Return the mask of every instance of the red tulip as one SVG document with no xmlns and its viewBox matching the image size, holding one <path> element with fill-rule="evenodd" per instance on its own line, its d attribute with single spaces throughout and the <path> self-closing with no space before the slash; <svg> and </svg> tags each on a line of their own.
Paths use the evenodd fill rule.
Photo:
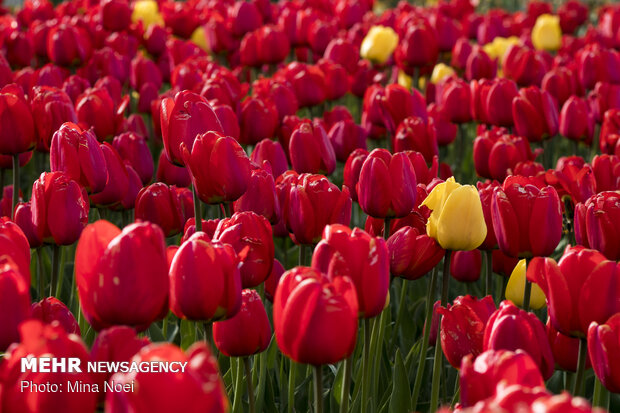
<svg viewBox="0 0 620 413">
<path fill-rule="evenodd" d="M 518 308 L 510 301 L 503 301 L 497 311 L 491 315 L 485 328 L 483 350 L 522 350 L 529 354 L 539 367 L 544 379 L 549 379 L 554 371 L 554 361 L 550 346 L 546 338 L 545 328 L 540 320 L 534 315 Z"/>
<path fill-rule="evenodd" d="M 415 188 L 417 184 L 415 171 L 410 160 L 405 153 L 397 153 L 393 155 L 383 149 L 375 149 L 367 157 L 362 166 L 358 183 L 356 188 L 360 205 L 368 215 L 381 218 L 390 217 L 402 217 L 410 213 L 415 205 L 416 197 Z"/>
<path fill-rule="evenodd" d="M 169 187 L 165 184 L 159 182 L 146 187 L 142 188 L 138 194 L 135 201 L 135 219 L 143 221 L 148 221 L 158 225 L 162 229 L 164 236 L 169 237 L 179 233 L 184 229 L 185 221 L 189 218 L 184 207 L 183 201 L 177 188 L 173 186 Z M 193 213 L 193 203 L 191 203 L 189 210 Z"/>
<path fill-rule="evenodd" d="M 128 193 L 130 183 L 126 165 L 114 147 L 107 142 L 99 146 L 103 153 L 108 174 L 107 182 L 103 190 L 90 196 L 91 203 L 98 206 L 115 206 L 121 203 Z"/>
<path fill-rule="evenodd" d="M 352 42 L 348 41 L 348 40 L 336 37 L 331 40 L 328 44 L 323 55 L 323 57 L 341 65 L 350 74 L 354 73 L 357 68 L 357 63 L 359 59 L 359 51 Z"/>
<path fill-rule="evenodd" d="M 480 196 L 486 227 L 487 225 L 487 235 L 485 240 L 479 248 L 487 250 L 495 249 L 497 246 L 497 241 L 493 227 L 491 205 L 494 189 L 500 185 L 497 181 L 487 181 L 485 182 L 478 181 L 477 188 Z M 510 275 L 509 271 L 508 275 Z"/>
<path fill-rule="evenodd" d="M 570 337 L 559 332 L 553 326 L 550 319 L 548 319 L 546 325 L 547 338 L 549 342 L 557 368 L 567 371 L 576 372 L 577 368 L 580 338 Z M 586 359 L 586 370 L 591 367 L 589 354 Z"/>
<path fill-rule="evenodd" d="M 184 352 L 173 344 L 163 343 L 157 343 L 142 348 L 131 361 L 142 362 L 172 362 L 187 363 L 184 371 L 153 374 L 148 372 L 126 373 L 116 373 L 111 379 L 117 384 L 134 386 L 132 392 L 107 392 L 106 397 L 106 410 L 110 413 L 118 413 L 143 410 L 155 413 L 162 413 L 174 411 L 181 411 L 189 413 L 205 412 L 222 413 L 228 411 L 229 405 L 226 396 L 224 384 L 218 373 L 217 361 L 204 343 L 196 343 Z M 173 398 L 168 395 L 173 394 L 179 396 Z"/>
<path fill-rule="evenodd" d="M 271 225 L 263 216 L 248 211 L 235 213 L 232 217 L 221 220 L 214 234 L 213 239 L 231 245 L 237 254 L 241 257 L 239 267 L 243 288 L 255 287 L 264 281 L 271 272 L 274 256 L 274 246 Z"/>
<path fill-rule="evenodd" d="M 255 81 L 252 85 L 252 92 L 256 97 L 260 97 L 264 100 L 271 100 L 277 109 L 278 115 L 278 120 L 281 121 L 286 116 L 291 115 L 295 115 L 299 106 L 298 101 L 293 88 L 289 83 L 272 79 L 266 79 L 262 78 Z"/>
<path fill-rule="evenodd" d="M 31 320 L 23 323 L 20 327 L 20 343 L 10 348 L 4 356 L 2 371 L 4 378 L 1 405 L 3 412 L 12 413 L 29 413 L 49 411 L 53 411 L 61 405 L 63 412 L 71 413 L 92 413 L 96 411 L 97 397 L 97 392 L 67 392 L 67 383 L 81 383 L 85 386 L 93 386 L 95 382 L 93 375 L 84 370 L 90 360 L 87 349 L 78 336 L 66 333 L 60 325 L 45 325 L 37 320 Z M 42 358 L 78 358 L 83 372 L 34 372 L 28 369 L 22 371 L 22 359 L 27 357 Z M 32 390 L 24 391 L 23 383 L 30 383 L 34 386 L 56 385 L 61 390 L 54 392 L 39 392 Z"/>
<path fill-rule="evenodd" d="M 268 139 L 264 139 L 255 145 L 250 158 L 253 162 L 259 165 L 263 165 L 264 161 L 268 161 L 269 162 L 274 179 L 276 179 L 286 171 L 288 170 L 288 162 L 284 151 L 281 144 L 277 141 L 273 141 Z"/>
<path fill-rule="evenodd" d="M 185 143 L 180 144 L 184 163 L 190 170 L 193 184 L 201 200 L 209 204 L 225 203 L 235 201 L 246 192 L 251 173 L 250 162 L 246 154 L 239 144 L 233 138 L 223 136 L 216 132 L 208 132 L 197 136 L 190 149 Z M 212 171 L 219 171 L 214 175 Z"/>
<path fill-rule="evenodd" d="M 408 72 L 412 72 L 416 68 L 434 65 L 437 59 L 439 50 L 436 35 L 432 27 L 420 20 L 415 22 L 408 26 L 397 47 L 394 54 L 395 59 L 399 66 L 403 68 Z"/>
<path fill-rule="evenodd" d="M 591 166 L 585 163 L 583 159 L 577 156 L 569 156 L 558 159 L 557 165 L 555 170 L 548 170 L 544 176 L 546 183 L 553 186 L 557 190 L 558 194 L 562 200 L 565 196 L 569 196 L 575 204 L 579 202 L 584 202 L 596 193 L 596 181 Z"/>
<path fill-rule="evenodd" d="M 350 83 L 349 76 L 345 69 L 341 65 L 326 59 L 321 59 L 317 65 L 321 70 L 324 73 L 326 86 L 326 99 L 331 101 L 339 99 L 345 96 L 350 91 Z"/>
<path fill-rule="evenodd" d="M 398 152 L 410 150 L 420 152 L 424 157 L 427 163 L 432 163 L 433 157 L 439 155 L 435 128 L 432 123 L 426 123 L 421 117 L 407 117 L 401 122 L 396 131 L 393 141 L 393 146 L 394 152 Z"/>
<path fill-rule="evenodd" d="M 13 343 L 19 341 L 19 335 L 18 326 L 31 315 L 29 285 L 26 281 L 30 274 L 21 274 L 18 266 L 10 255 L 2 255 L 0 258 L 0 292 L 3 298 L 0 309 L 2 310 L 0 317 L 0 351 L 4 351 Z"/>
<path fill-rule="evenodd" d="M 473 406 L 478 402 L 494 396 L 498 389 L 499 383 L 503 386 L 518 385 L 530 389 L 544 386 L 544 381 L 537 365 L 527 353 L 520 351 L 515 352 L 504 350 L 488 350 L 478 356 L 469 355 L 464 358 L 460 368 L 460 400 L 463 407 Z"/>
<path fill-rule="evenodd" d="M 349 225 L 351 213 L 351 200 L 348 189 L 344 185 L 342 191 L 325 177 L 321 175 L 304 174 L 298 175 L 291 175 L 283 188 L 283 215 L 286 226 L 290 233 L 294 236 L 297 243 L 304 244 L 311 244 L 319 241 L 325 225 L 340 223 L 338 224 Z M 286 174 L 278 178 L 278 184 Z"/>
<path fill-rule="evenodd" d="M 78 183 L 72 180 L 63 172 L 42 173 L 38 180 L 34 182 L 32 190 L 32 211 L 33 223 L 37 230 L 39 238 L 46 242 L 61 245 L 71 245 L 79 238 L 82 231 L 88 222 L 89 204 L 85 191 L 80 187 Z"/>
<path fill-rule="evenodd" d="M 55 297 L 48 297 L 38 302 L 32 304 L 31 309 L 31 317 L 39 320 L 45 324 L 52 324 L 56 322 L 65 330 L 67 334 L 75 334 L 79 336 L 81 335 L 80 328 L 78 323 L 74 316 L 66 305 Z"/>
<path fill-rule="evenodd" d="M 518 96 L 518 91 L 516 83 L 512 80 L 504 78 L 496 78 L 491 80 L 483 80 L 471 83 L 472 111 L 472 116 L 478 121 L 498 126 L 513 126 L 512 103 L 513 99 Z"/>
<path fill-rule="evenodd" d="M 318 365 L 335 363 L 351 355 L 355 347 L 357 331 L 358 304 L 354 285 L 348 277 L 336 277 L 332 282 L 322 273 L 308 267 L 297 267 L 284 273 L 278 285 L 273 305 L 274 327 L 278 345 L 284 354 L 299 363 Z M 324 339 L 330 337 L 329 341 Z"/>
<path fill-rule="evenodd" d="M 602 153 L 612 154 L 616 151 L 616 147 L 620 149 L 620 145 L 618 143 L 620 140 L 620 109 L 613 108 L 608 110 L 604 113 L 604 118 L 601 126 L 599 147 Z"/>
<path fill-rule="evenodd" d="M 319 67 L 297 62 L 293 62 L 276 73 L 276 79 L 283 78 L 291 83 L 295 92 L 300 107 L 304 107 L 317 105 L 323 102 L 327 96 L 325 76 L 323 72 Z"/>
<path fill-rule="evenodd" d="M 589 326 L 587 335 L 588 343 L 588 351 L 592 365 L 597 377 L 608 390 L 615 393 L 620 392 L 620 378 L 618 374 L 618 363 L 617 359 L 614 355 L 620 348 L 619 344 L 620 340 L 620 315 L 615 314 L 603 324 L 593 321 Z"/>
<path fill-rule="evenodd" d="M 526 46 L 515 45 L 511 45 L 505 53 L 503 58 L 502 65 L 504 76 L 515 81 L 520 86 L 540 86 L 543 78 L 550 68 L 550 64 L 545 57 L 544 52 L 532 50 Z"/>
<path fill-rule="evenodd" d="M 134 90 L 139 90 L 146 84 L 152 84 L 156 92 L 161 88 L 162 82 L 162 76 L 155 62 L 147 58 L 142 55 L 138 55 L 131 61 L 130 84 Z"/>
<path fill-rule="evenodd" d="M 276 107 L 270 99 L 254 98 L 248 96 L 241 105 L 239 120 L 241 131 L 241 135 L 240 142 L 244 144 L 255 144 L 264 139 L 270 138 L 274 137 L 278 123 L 278 112 Z"/>
<path fill-rule="evenodd" d="M 312 267 L 328 275 L 330 279 L 341 276 L 348 276 L 354 284 L 357 292 L 359 315 L 363 318 L 372 318 L 380 314 L 385 306 L 389 284 L 389 268 L 388 251 L 385 241 L 378 237 L 372 237 L 364 231 L 358 228 L 352 230 L 340 224 L 325 226 L 323 233 L 323 238 L 315 248 L 312 259 Z"/>
<path fill-rule="evenodd" d="M 188 171 L 186 167 L 175 165 L 169 161 L 164 151 L 162 151 L 159 156 L 157 172 L 156 173 L 156 180 L 170 185 L 174 185 L 178 187 L 189 187 L 191 184 L 191 179 Z"/>
<path fill-rule="evenodd" d="M 238 313 L 228 320 L 217 322 L 213 324 L 213 338 L 218 350 L 229 357 L 246 357 L 266 350 L 271 340 L 272 332 L 265 308 L 256 290 L 244 289 L 241 295 L 241 306 Z"/>
<path fill-rule="evenodd" d="M 519 177 L 509 176 L 505 181 L 501 188 L 495 188 L 491 202 L 491 213 L 494 231 L 500 248 L 505 254 L 515 257 L 540 256 L 550 255 L 555 249 L 562 235 L 562 217 L 560 200 L 554 188 L 549 186 L 540 189 L 535 186 L 523 181 Z M 545 231 L 539 231 L 543 226 Z"/>
<path fill-rule="evenodd" d="M 123 113 L 129 101 L 128 95 L 117 108 L 107 89 L 100 87 L 94 87 L 86 90 L 78 99 L 76 103 L 76 112 L 79 126 L 86 130 L 92 127 L 98 139 L 102 141 L 110 139 L 121 129 L 123 121 Z"/>
<path fill-rule="evenodd" d="M 279 26 L 273 25 L 264 25 L 257 30 L 258 57 L 262 63 L 271 64 L 276 64 L 284 61 L 290 52 L 290 43 L 283 30 Z"/>
<path fill-rule="evenodd" d="M 281 218 L 280 204 L 276 193 L 275 182 L 269 165 L 267 160 L 263 168 L 253 169 L 248 183 L 248 190 L 238 200 L 234 202 L 234 212 L 251 211 L 266 218 L 272 224 L 277 224 Z"/>
<path fill-rule="evenodd" d="M 0 141 L 0 154 L 7 155 L 14 155 L 29 151 L 34 148 L 36 140 L 34 125 L 34 121 L 28 104 L 20 87 L 14 84 L 10 84 L 0 89 L 0 113 L 1 121 L 0 125 L 2 129 L 3 137 Z"/>
<path fill-rule="evenodd" d="M 600 252 L 579 246 L 575 247 L 568 246 L 558 264 L 551 258 L 535 258 L 528 266 L 528 279 L 538 284 L 546 295 L 552 325 L 559 331 L 570 336 L 586 337 L 588 327 L 592 321 L 601 323 L 620 310 L 620 305 L 615 298 L 618 282 L 619 273 L 614 262 L 606 260 Z"/>
<path fill-rule="evenodd" d="M 512 113 L 517 134 L 526 138 L 531 142 L 537 142 L 543 139 L 552 137 L 556 135 L 558 131 L 558 110 L 549 93 L 541 90 L 535 87 L 529 87 L 520 90 L 519 96 L 514 98 L 512 104 Z"/>
<path fill-rule="evenodd" d="M 457 368 L 461 366 L 461 360 L 466 356 L 471 355 L 474 357 L 478 356 L 483 350 L 483 342 L 485 327 L 490 317 L 496 309 L 492 296 L 487 296 L 481 299 L 467 295 L 458 297 L 447 308 L 439 307 L 437 311 L 442 315 L 440 332 L 442 349 L 444 354 L 451 365 Z"/>
<path fill-rule="evenodd" d="M 85 29 L 81 27 L 63 23 L 61 23 L 51 27 L 48 34 L 47 41 L 47 54 L 51 62 L 60 66 L 66 66 L 79 65 L 86 61 L 90 55 L 92 48 L 90 41 L 90 37 Z"/>
<path fill-rule="evenodd" d="M 596 192 L 611 191 L 620 189 L 620 158 L 616 155 L 610 155 L 605 154 L 594 156 L 591 163 L 596 182 Z"/>
<path fill-rule="evenodd" d="M 586 247 L 596 249 L 611 260 L 616 260 L 620 258 L 620 253 L 617 248 L 620 242 L 620 235 L 618 226 L 620 222 L 620 209 L 618 207 L 620 200 L 620 196 L 617 192 L 611 191 L 607 191 L 594 195 L 585 202 L 578 203 L 575 207 L 574 219 L 575 223 L 575 236 L 577 243 Z"/>
<path fill-rule="evenodd" d="M 480 46 L 474 46 L 466 61 L 465 72 L 465 78 L 469 81 L 476 79 L 476 80 L 485 79 L 491 79 L 495 78 L 497 69 L 497 63 L 488 56 Z"/>
<path fill-rule="evenodd" d="M 122 159 L 130 164 L 140 177 L 142 184 L 146 185 L 152 180 L 154 168 L 153 159 L 148 147 L 145 139 L 141 136 L 132 132 L 126 132 L 115 137 L 113 141 L 113 146 L 118 152 Z"/>
<path fill-rule="evenodd" d="M 122 31 L 128 29 L 130 25 L 132 11 L 127 0 L 104 0 L 100 2 L 101 8 L 101 20 L 105 29 L 111 31 Z"/>
<path fill-rule="evenodd" d="M 14 221 L 21 229 L 26 237 L 31 248 L 36 248 L 41 246 L 43 242 L 39 235 L 37 228 L 34 225 L 32 217 L 31 202 L 24 203 L 23 201 L 17 204 L 15 211 Z M 12 191 L 11 193 L 11 200 L 12 198 Z"/>
<path fill-rule="evenodd" d="M 476 249 L 469 251 L 455 251 L 451 256 L 450 275 L 455 279 L 461 282 L 476 282 L 480 277 L 482 265 L 482 256 L 480 250 Z"/>
<path fill-rule="evenodd" d="M 461 79 L 453 76 L 441 80 L 437 85 L 435 98 L 435 102 L 439 108 L 443 111 L 451 122 L 458 123 L 463 123 L 471 121 L 471 113 L 468 103 L 471 99 L 471 94 L 469 85 Z"/>
<path fill-rule="evenodd" d="M 132 224 L 121 230 L 111 223 L 102 220 L 89 225 L 83 231 L 77 246 L 75 261 L 76 280 L 82 311 L 91 325 L 97 330 L 114 325 L 128 325 L 144 331 L 153 321 L 161 318 L 167 313 L 168 289 L 167 265 L 163 232 L 156 226 L 148 222 Z"/>
<path fill-rule="evenodd" d="M 183 165 L 182 152 L 180 146 L 183 142 L 189 151 L 193 149 L 193 144 L 198 135 L 210 132 L 223 133 L 222 127 L 213 110 L 204 98 L 192 92 L 186 90 L 176 94 L 174 98 L 166 98 L 162 100 L 160 110 L 162 137 L 164 144 L 165 152 L 169 160 L 174 163 L 179 165 Z"/>
<path fill-rule="evenodd" d="M 534 160 L 535 156 L 531 151 L 529 142 L 522 137 L 509 134 L 507 130 L 503 128 L 494 127 L 488 131 L 479 127 L 478 135 L 474 141 L 473 153 L 474 159 L 474 166 L 478 175 L 482 177 L 503 181 L 510 173 L 519 162 Z"/>
<path fill-rule="evenodd" d="M 417 229 L 412 227 L 403 227 L 391 235 L 387 242 L 390 258 L 390 272 L 392 275 L 402 277 L 409 280 L 414 280 L 421 277 L 430 271 L 440 262 L 443 257 L 445 252 L 434 239 L 421 232 Z"/>
<path fill-rule="evenodd" d="M 573 95 L 577 95 L 580 88 L 579 81 L 575 72 L 571 71 L 569 68 L 560 66 L 553 68 L 546 73 L 542 80 L 541 89 L 551 94 L 551 96 L 555 98 L 559 106 L 561 106 Z"/>
<path fill-rule="evenodd" d="M 145 337 L 140 338 L 133 328 L 125 326 L 115 326 L 100 331 L 92 344 L 91 357 L 95 362 L 130 362 L 135 354 L 150 343 L 149 339 Z M 104 387 L 104 383 L 109 381 L 113 373 L 96 373 L 99 383 L 100 390 Z M 102 400 L 105 396 L 102 391 L 98 397 Z"/>
<path fill-rule="evenodd" d="M 349 189 L 353 201 L 358 202 L 357 183 L 359 180 L 360 172 L 363 164 L 368 155 L 368 151 L 365 149 L 355 149 L 349 156 L 345 164 L 343 175 L 344 184 Z"/>
<path fill-rule="evenodd" d="M 11 258 L 18 271 L 24 278 L 27 285 L 30 285 L 30 249 L 28 240 L 21 228 L 7 217 L 2 217 L 0 220 L 0 250 L 3 251 L 2 256 L 6 255 Z"/>
<path fill-rule="evenodd" d="M 591 143 L 594 127 L 594 119 L 589 111 L 588 106 L 585 100 L 576 96 L 571 96 L 562 107 L 559 120 L 559 132 L 565 137 L 572 140 L 583 141 L 587 144 Z"/>
<path fill-rule="evenodd" d="M 37 119 L 35 126 L 38 137 L 38 149 L 49 152 L 52 139 L 54 134 L 61 126 L 65 122 L 77 122 L 77 116 L 72 102 L 68 95 L 61 90 L 45 86 L 38 86 L 33 89 L 33 96 L 31 105 L 33 117 Z"/>
<path fill-rule="evenodd" d="M 105 187 L 108 180 L 108 174 L 105 157 L 94 135 L 90 130 L 84 131 L 78 126 L 72 123 L 64 123 L 53 136 L 50 149 L 50 161 L 51 171 L 63 171 L 72 179 L 78 182 L 89 191 L 93 193 L 101 192 Z"/>
<path fill-rule="evenodd" d="M 212 321 L 225 319 L 234 316 L 239 309 L 241 301 L 241 278 L 238 267 L 238 261 L 235 251 L 230 245 L 219 242 L 209 242 L 205 240 L 205 233 L 197 232 L 184 242 L 176 253 L 170 267 L 170 308 L 176 316 L 193 320 Z M 206 278 L 203 268 L 211 268 Z"/>
<path fill-rule="evenodd" d="M 303 121 L 294 130 L 291 135 L 289 146 L 289 155 L 291 160 L 292 168 L 299 173 L 323 173 L 329 175 L 335 170 L 336 164 L 336 155 L 333 147 L 322 126 L 316 122 L 312 124 L 308 121 Z"/>
<path fill-rule="evenodd" d="M 620 76 L 613 68 L 620 63 L 620 54 L 616 51 L 612 49 L 608 49 L 599 44 L 589 44 L 578 52 L 575 58 L 578 65 L 578 69 L 579 79 L 584 90 L 593 89 L 597 82 L 606 82 L 616 84 L 620 83 Z"/>
</svg>

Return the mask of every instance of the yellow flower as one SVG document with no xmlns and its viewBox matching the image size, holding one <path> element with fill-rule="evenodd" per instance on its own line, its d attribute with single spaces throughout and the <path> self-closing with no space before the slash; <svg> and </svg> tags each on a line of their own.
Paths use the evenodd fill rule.
<svg viewBox="0 0 620 413">
<path fill-rule="evenodd" d="M 153 0 L 140 0 L 134 3 L 134 7 L 132 15 L 132 22 L 136 22 L 141 20 L 146 28 L 153 24 L 157 24 L 163 26 L 164 24 L 163 18 L 159 12 L 159 8 L 157 2 Z"/>
<path fill-rule="evenodd" d="M 559 17 L 548 14 L 543 14 L 537 18 L 536 22 L 532 30 L 531 37 L 533 45 L 536 49 L 554 51 L 560 48 L 562 40 L 562 33 L 560 25 Z"/>
<path fill-rule="evenodd" d="M 484 52 L 492 59 L 498 59 L 501 61 L 507 50 L 511 45 L 515 45 L 520 43 L 519 37 L 512 36 L 507 38 L 501 37 L 496 37 L 492 42 L 485 45 L 483 47 Z"/>
<path fill-rule="evenodd" d="M 362 42 L 360 50 L 360 54 L 362 58 L 381 63 L 387 61 L 392 54 L 398 43 L 398 36 L 392 28 L 381 26 L 372 26 Z"/>
<path fill-rule="evenodd" d="M 403 71 L 399 69 L 397 83 L 407 89 L 411 89 L 412 85 L 412 77 L 408 75 Z"/>
<path fill-rule="evenodd" d="M 191 41 L 199 47 L 206 52 L 210 52 L 210 49 L 206 39 L 205 32 L 205 30 L 203 26 L 198 26 L 194 31 L 191 36 Z"/>
<path fill-rule="evenodd" d="M 452 176 L 445 182 L 437 185 L 422 203 L 433 211 L 427 222 L 427 234 L 438 242 L 442 248 L 452 250 L 463 250 L 467 251 L 475 249 L 482 244 L 486 237 L 487 231 L 478 190 L 473 185 L 459 185 Z"/>
<path fill-rule="evenodd" d="M 434 84 L 438 83 L 443 79 L 452 75 L 456 73 L 453 68 L 443 63 L 439 63 L 434 66 L 431 76 L 430 82 Z"/>
<path fill-rule="evenodd" d="M 526 276 L 526 259 L 521 259 L 514 268 L 507 284 L 506 292 L 505 294 L 507 299 L 511 301 L 516 305 L 523 306 L 523 297 L 525 288 Z M 537 310 L 544 307 L 546 303 L 546 298 L 544 293 L 536 283 L 532 283 L 530 299 L 530 308 Z"/>
</svg>

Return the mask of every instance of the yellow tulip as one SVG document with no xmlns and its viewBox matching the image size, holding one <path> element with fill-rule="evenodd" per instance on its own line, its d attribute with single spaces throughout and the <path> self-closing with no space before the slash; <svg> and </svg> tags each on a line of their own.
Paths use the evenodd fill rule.
<svg viewBox="0 0 620 413">
<path fill-rule="evenodd" d="M 512 36 L 507 38 L 501 37 L 497 37 L 491 42 L 484 45 L 483 49 L 491 59 L 498 59 L 501 61 L 506 52 L 511 45 L 515 45 L 520 43 L 519 37 Z"/>
<path fill-rule="evenodd" d="M 408 75 L 403 71 L 399 69 L 397 83 L 407 89 L 411 89 L 412 85 L 412 77 Z"/>
<path fill-rule="evenodd" d="M 523 298 L 526 280 L 526 259 L 521 259 L 514 268 L 508 282 L 505 294 L 507 299 L 511 301 L 516 305 L 523 306 Z M 537 310 L 544 307 L 546 304 L 546 298 L 544 293 L 536 283 L 532 283 L 530 299 L 530 308 Z"/>
<path fill-rule="evenodd" d="M 473 185 L 459 185 L 452 176 L 445 182 L 437 185 L 422 203 L 433 211 L 427 222 L 427 234 L 438 242 L 442 248 L 450 250 L 462 250 L 467 251 L 475 249 L 482 244 L 486 237 L 487 231 L 478 190 Z"/>
<path fill-rule="evenodd" d="M 361 45 L 360 52 L 361 57 L 375 62 L 382 63 L 386 62 L 392 54 L 398 43 L 398 36 L 392 28 L 381 26 L 372 26 L 368 32 Z"/>
<path fill-rule="evenodd" d="M 205 32 L 205 30 L 203 26 L 198 26 L 194 31 L 191 36 L 191 41 L 199 47 L 206 52 L 210 52 L 210 49 L 206 39 Z"/>
<path fill-rule="evenodd" d="M 547 14 L 543 14 L 537 18 L 536 22 L 532 30 L 531 37 L 533 45 L 536 49 L 554 51 L 560 48 L 562 40 L 562 33 L 558 16 Z"/>
<path fill-rule="evenodd" d="M 140 0 L 134 3 L 134 7 L 132 15 L 132 22 L 142 21 L 146 29 L 153 24 L 157 24 L 163 26 L 164 24 L 163 18 L 159 12 L 159 8 L 157 2 L 153 0 Z"/>
<path fill-rule="evenodd" d="M 439 63 L 434 66 L 431 76 L 430 82 L 434 84 L 438 83 L 443 79 L 450 76 L 455 74 L 455 70 L 451 67 L 443 63 Z"/>
</svg>

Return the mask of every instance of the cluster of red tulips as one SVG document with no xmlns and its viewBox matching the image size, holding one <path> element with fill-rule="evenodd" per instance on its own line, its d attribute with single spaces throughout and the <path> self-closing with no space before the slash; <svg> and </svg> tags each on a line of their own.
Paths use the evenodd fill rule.
<svg viewBox="0 0 620 413">
<path fill-rule="evenodd" d="M 390 5 L 372 0 L 244 0 L 71 0 L 55 5 L 47 0 L 28 0 L 16 11 L 0 8 L 0 381 L 0 413 L 320 412 L 600 412 L 620 410 L 620 405 L 620 277 L 620 105 L 620 7 L 588 4 L 572 0 L 553 6 L 545 1 L 513 2 L 502 9 L 469 0 Z M 35 357 L 70 358 L 82 362 L 187 362 L 184 371 L 145 372 L 27 371 L 21 360 Z M 114 382 L 114 391 L 68 391 L 66 383 L 79 383 L 82 389 Z"/>
</svg>

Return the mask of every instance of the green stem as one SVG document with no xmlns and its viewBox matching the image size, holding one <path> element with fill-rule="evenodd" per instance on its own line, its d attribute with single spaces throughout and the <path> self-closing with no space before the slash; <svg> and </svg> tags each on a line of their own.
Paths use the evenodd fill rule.
<svg viewBox="0 0 620 413">
<path fill-rule="evenodd" d="M 425 324 L 422 341 L 422 347 L 420 351 L 418 366 L 416 374 L 412 399 L 412 403 L 413 411 L 417 411 L 417 405 L 423 378 L 426 359 L 426 354 L 428 349 L 431 326 L 435 292 L 437 281 L 438 268 L 439 264 L 432 270 L 431 278 L 427 293 L 426 302 L 426 315 Z"/>
<path fill-rule="evenodd" d="M 436 411 L 438 407 L 439 395 L 439 385 L 442 369 L 443 356 L 441 348 L 441 343 L 440 336 L 438 333 L 435 351 L 433 369 L 432 386 L 430 407 L 430 411 Z M 450 267 L 451 251 L 446 249 L 446 254 L 444 258 L 444 266 L 442 278 L 442 286 L 441 305 L 445 306 L 447 302 L 448 292 L 449 287 Z M 439 316 L 439 322 L 441 322 L 441 316 Z"/>
<path fill-rule="evenodd" d="M 315 413 L 323 413 L 323 404 L 322 381 L 322 367 L 323 366 L 319 365 L 314 367 L 314 397 Z"/>
<path fill-rule="evenodd" d="M 213 340 L 213 326 L 212 322 L 205 322 L 204 325 L 204 341 L 210 348 L 213 352 L 215 350 L 215 346 Z"/>
<path fill-rule="evenodd" d="M 245 374 L 247 385 L 248 390 L 249 406 L 249 413 L 255 413 L 254 393 L 253 388 L 252 377 L 250 365 L 249 357 L 243 357 L 243 361 L 245 369 Z"/>
<path fill-rule="evenodd" d="M 362 393 L 361 399 L 362 407 L 361 411 L 363 413 L 367 412 L 368 401 L 368 396 L 370 380 L 370 355 L 371 333 L 371 323 L 370 319 L 364 319 L 364 337 L 363 358 L 363 362 Z"/>
<path fill-rule="evenodd" d="M 235 413 L 242 411 L 242 391 L 241 391 L 243 379 L 242 364 L 239 358 L 235 358 L 234 362 L 231 364 L 231 368 L 236 367 L 236 372 L 234 389 L 234 393 L 232 411 Z"/>
<path fill-rule="evenodd" d="M 299 259 L 298 264 L 299 266 L 303 266 L 305 263 L 306 247 L 304 244 L 300 244 L 299 247 Z"/>
<path fill-rule="evenodd" d="M 13 154 L 13 190 L 12 203 L 11 216 L 14 217 L 14 213 L 17 203 L 18 203 L 20 187 L 19 186 L 20 182 L 19 177 L 19 168 L 20 170 L 19 161 L 19 154 Z"/>
<path fill-rule="evenodd" d="M 576 377 L 573 390 L 573 396 L 582 396 L 582 391 L 586 360 L 587 354 L 587 342 L 586 338 L 580 338 L 579 347 L 578 361 L 577 368 Z"/>
<path fill-rule="evenodd" d="M 386 239 L 387 241 L 390 235 L 390 228 L 391 218 L 387 217 L 386 216 L 384 223 L 384 229 L 383 233 L 385 241 Z"/>
<path fill-rule="evenodd" d="M 36 249 L 37 259 L 38 284 L 38 295 L 40 301 L 44 298 L 44 276 L 43 253 L 43 247 L 39 247 Z"/>
<path fill-rule="evenodd" d="M 493 288 L 492 285 L 492 278 L 493 274 L 492 261 L 492 250 L 488 250 L 484 252 L 486 260 L 486 268 L 485 291 L 485 296 L 493 294 L 492 293 Z"/>
<path fill-rule="evenodd" d="M 292 413 L 294 411 L 295 393 L 296 366 L 296 363 L 290 358 L 290 366 L 288 386 L 288 410 L 287 408 L 288 413 Z"/>
<path fill-rule="evenodd" d="M 393 347 L 395 345 L 396 341 L 399 331 L 400 322 L 406 306 L 405 304 L 407 295 L 407 291 L 408 283 L 404 280 L 406 279 L 402 279 L 401 286 L 401 290 L 400 299 L 398 303 L 398 308 L 396 320 L 393 329 L 391 342 L 389 347 Z"/>
<path fill-rule="evenodd" d="M 344 369 L 344 376 L 342 389 L 341 396 L 341 403 L 339 413 L 347 413 L 348 411 L 350 392 L 350 385 L 352 372 L 353 358 L 353 354 L 345 359 L 343 367 Z"/>
<path fill-rule="evenodd" d="M 523 297 L 523 308 L 525 311 L 529 311 L 530 309 L 531 287 L 532 289 L 531 283 L 530 281 L 526 279 L 525 281 L 525 285 Z"/>
<path fill-rule="evenodd" d="M 198 196 L 198 194 L 195 185 L 193 188 L 193 196 L 194 210 L 195 226 L 196 232 L 198 232 L 202 231 L 202 221 L 201 202 Z"/>
<path fill-rule="evenodd" d="M 0 189 L 3 189 L 5 185 L 4 186 L 5 180 L 5 169 L 1 168 L 0 168 Z"/>
<path fill-rule="evenodd" d="M 594 380 L 594 389 L 593 393 L 592 406 L 595 407 L 602 407 L 601 403 L 602 389 L 603 388 L 602 384 L 598 378 L 599 377 L 595 377 Z"/>
<path fill-rule="evenodd" d="M 50 287 L 50 296 L 58 297 L 57 296 L 58 293 L 57 288 L 60 266 L 60 247 L 54 243 L 52 246 L 53 255 L 52 256 L 51 280 Z"/>
</svg>

